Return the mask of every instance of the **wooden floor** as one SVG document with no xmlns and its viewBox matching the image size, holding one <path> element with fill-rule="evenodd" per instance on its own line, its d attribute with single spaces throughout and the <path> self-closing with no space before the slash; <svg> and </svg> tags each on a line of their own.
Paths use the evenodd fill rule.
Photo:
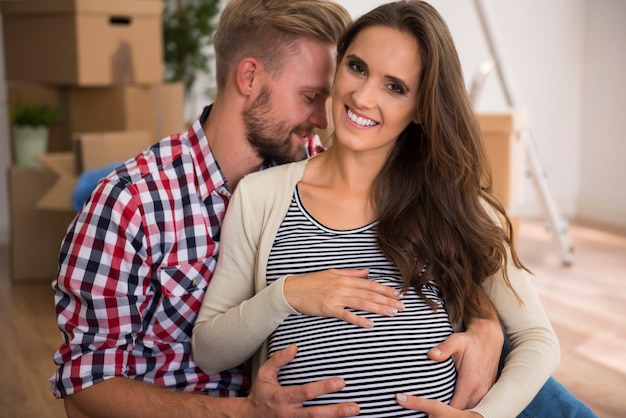
<svg viewBox="0 0 626 418">
<path fill-rule="evenodd" d="M 585 402 L 602 418 L 626 418 L 626 233 L 622 231 L 607 231 L 580 225 L 571 225 L 568 231 L 568 237 L 574 247 L 574 264 L 569 267 L 564 267 L 554 238 L 541 222 L 523 220 L 520 224 L 519 248 L 522 259 L 535 273 L 534 281 L 560 339 L 562 350 L 562 360 L 555 377 Z M 48 379 L 55 369 L 51 356 L 60 341 L 60 335 L 56 328 L 50 283 L 25 284 L 13 285 L 9 279 L 7 247 L 0 247 L 0 416 L 8 418 L 17 417 L 55 418 L 64 416 L 62 401 L 55 400 L 49 389 Z"/>
<path fill-rule="evenodd" d="M 626 418 L 626 231 L 594 227 L 582 224 L 570 226 L 567 235 L 573 247 L 574 263 L 569 267 L 564 267 L 554 236 L 544 226 L 542 222 L 527 222 L 520 224 L 519 250 L 521 258 L 535 274 L 534 282 L 561 343 L 561 362 L 555 377 L 596 412 L 602 418 Z"/>
</svg>

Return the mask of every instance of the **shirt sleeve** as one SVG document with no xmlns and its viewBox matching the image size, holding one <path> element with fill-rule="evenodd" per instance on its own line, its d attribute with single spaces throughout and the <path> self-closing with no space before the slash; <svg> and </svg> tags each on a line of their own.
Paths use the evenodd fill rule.
<svg viewBox="0 0 626 418">
<path fill-rule="evenodd" d="M 247 185 L 245 177 L 238 185 L 234 193 L 225 216 L 221 234 L 220 251 L 217 266 L 204 298 L 194 327 L 192 341 L 194 359 L 203 371 L 210 374 L 238 365 L 249 359 L 267 338 L 288 315 L 297 313 L 285 300 L 282 289 L 285 277 L 279 279 L 256 293 L 255 280 L 262 281 L 266 278 L 256 278 L 256 264 L 258 260 L 258 249 L 264 227 L 262 208 L 255 207 L 248 200 Z"/>
<path fill-rule="evenodd" d="M 149 270 L 146 266 L 145 242 L 142 230 L 139 211 L 130 193 L 110 182 L 104 181 L 98 185 L 91 198 L 70 227 L 61 248 L 59 276 L 53 284 L 58 326 L 63 336 L 63 343 L 55 354 L 54 361 L 60 367 L 51 380 L 53 391 L 58 398 L 69 395 L 106 379 L 117 376 L 125 376 L 128 370 L 129 354 L 135 343 L 135 336 L 141 325 L 140 306 L 146 302 L 147 287 L 149 283 Z"/>
<path fill-rule="evenodd" d="M 486 282 L 486 288 L 506 331 L 507 336 L 511 343 L 511 350 L 506 359 L 505 365 L 500 376 L 494 385 L 477 406 L 471 410 L 487 418 L 509 416 L 518 416 L 536 395 L 557 367 L 560 359 L 560 349 L 558 340 L 532 282 L 528 272 L 515 266 L 508 251 L 507 264 Z M 518 301 L 514 294 L 504 281 L 503 269 L 506 269 L 511 285 L 522 301 Z"/>
</svg>

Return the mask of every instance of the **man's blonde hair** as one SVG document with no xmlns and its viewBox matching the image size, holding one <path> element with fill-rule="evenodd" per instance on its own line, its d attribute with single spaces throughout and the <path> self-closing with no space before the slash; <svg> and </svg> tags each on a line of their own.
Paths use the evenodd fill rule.
<svg viewBox="0 0 626 418">
<path fill-rule="evenodd" d="M 218 89 L 224 88 L 229 73 L 243 57 L 253 57 L 259 60 L 273 76 L 279 75 L 284 59 L 291 53 L 295 52 L 294 45 L 298 39 L 305 37 L 336 45 L 339 38 L 347 28 L 351 21 L 349 13 L 340 5 L 329 0 L 230 0 L 221 15 L 214 39 L 216 59 L 216 74 Z"/>
</svg>

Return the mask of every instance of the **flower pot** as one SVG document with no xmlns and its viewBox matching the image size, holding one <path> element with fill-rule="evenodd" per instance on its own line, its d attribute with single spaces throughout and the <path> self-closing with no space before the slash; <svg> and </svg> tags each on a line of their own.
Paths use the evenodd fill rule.
<svg viewBox="0 0 626 418">
<path fill-rule="evenodd" d="M 18 166 L 26 168 L 42 168 L 37 158 L 38 155 L 46 153 L 48 145 L 48 126 L 14 126 L 14 139 L 16 163 Z"/>
</svg>

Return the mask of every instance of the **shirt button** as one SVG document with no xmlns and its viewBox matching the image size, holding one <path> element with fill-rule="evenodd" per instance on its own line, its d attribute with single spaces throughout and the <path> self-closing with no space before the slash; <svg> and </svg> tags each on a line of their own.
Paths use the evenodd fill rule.
<svg viewBox="0 0 626 418">
<path fill-rule="evenodd" d="M 197 286 L 199 279 L 196 277 L 195 276 L 192 280 L 192 284 L 193 286 Z"/>
</svg>

